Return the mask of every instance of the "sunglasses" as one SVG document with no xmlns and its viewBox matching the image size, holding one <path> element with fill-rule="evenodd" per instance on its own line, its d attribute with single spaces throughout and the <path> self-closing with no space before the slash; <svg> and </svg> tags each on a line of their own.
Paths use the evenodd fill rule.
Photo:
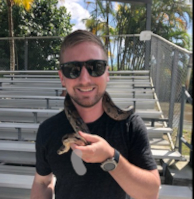
<svg viewBox="0 0 194 199">
<path fill-rule="evenodd" d="M 69 62 L 61 64 L 60 63 L 61 70 L 63 74 L 66 78 L 73 79 L 78 78 L 80 76 L 82 68 L 84 65 L 87 70 L 90 76 L 94 77 L 98 77 L 104 74 L 107 65 L 107 61 L 103 60 L 90 60 L 82 62 L 77 61 Z"/>
</svg>

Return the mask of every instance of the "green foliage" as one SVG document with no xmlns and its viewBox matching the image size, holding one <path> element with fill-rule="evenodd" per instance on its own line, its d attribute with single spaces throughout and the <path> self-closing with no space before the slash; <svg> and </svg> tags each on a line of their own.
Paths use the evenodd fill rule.
<svg viewBox="0 0 194 199">
<path fill-rule="evenodd" d="M 138 34 L 143 30 L 145 30 L 146 26 L 145 27 L 146 21 L 146 10 L 145 6 L 133 4 L 132 5 L 128 4 L 123 4 L 118 6 L 118 10 L 116 14 L 116 19 L 117 25 L 116 27 L 118 34 Z"/>
<path fill-rule="evenodd" d="M 151 31 L 156 34 L 157 34 L 170 41 L 184 48 L 191 50 L 191 37 L 188 35 L 187 30 L 192 19 L 192 12 L 191 7 L 186 4 L 184 0 L 177 1 L 175 0 L 166 0 L 162 1 L 158 0 L 153 0 L 151 8 Z M 118 34 L 138 34 L 142 31 L 146 29 L 146 5 L 130 4 L 121 4 L 118 8 L 116 15 L 117 25 L 117 30 Z"/>
<path fill-rule="evenodd" d="M 99 1 L 101 0 L 96 0 L 94 4 L 94 2 L 85 2 L 89 5 L 94 7 L 93 8 L 90 14 L 91 14 L 91 17 L 89 19 L 85 19 L 82 21 L 86 23 L 85 24 L 86 28 L 94 34 L 99 35 L 100 35 L 103 42 L 106 50 L 107 50 L 107 56 L 109 57 L 111 64 L 110 64 L 112 71 L 113 69 L 113 56 L 112 50 L 110 47 L 110 45 L 111 41 L 109 37 L 104 37 L 102 36 L 109 35 L 114 35 L 116 34 L 113 27 L 109 24 L 111 24 L 109 15 L 115 16 L 114 15 L 114 10 L 111 2 L 107 1 L 105 2 Z"/>
<path fill-rule="evenodd" d="M 178 45 L 189 50 L 191 50 L 191 37 L 188 35 L 187 30 L 192 20 L 192 11 L 190 6 L 185 3 L 185 0 L 176 1 L 174 0 L 162 1 L 154 0 L 152 6 L 152 23 L 151 27 L 153 32 Z"/>
<path fill-rule="evenodd" d="M 70 22 L 71 16 L 67 12 L 65 7 L 56 8 L 57 0 L 51 0 L 47 1 L 43 0 L 35 0 L 32 6 L 32 9 L 28 12 L 22 7 L 14 5 L 13 8 L 14 32 L 16 37 L 47 36 L 59 36 L 63 37 L 70 33 L 72 29 L 72 25 Z M 32 39 L 28 40 L 28 70 L 34 70 L 53 69 L 53 67 L 57 66 L 58 61 L 58 57 L 60 46 L 62 39 L 55 39 L 52 38 L 48 39 Z M 0 6 L 0 27 L 4 27 L 0 31 L 0 37 L 8 37 L 8 24 L 7 7 L 5 1 L 2 1 L 2 4 Z M 16 69 L 24 70 L 24 58 L 25 40 L 16 40 Z M 7 45 L 7 41 L 3 43 L 1 40 L 0 45 L 0 52 L 3 52 L 0 56 L 0 61 L 3 59 L 6 65 L 0 67 L 9 67 L 6 62 L 2 54 L 7 57 L 9 57 L 9 45 Z"/>
<path fill-rule="evenodd" d="M 187 32 L 188 26 L 192 19 L 192 14 L 191 7 L 185 4 L 185 1 L 181 0 L 180 1 L 172 0 L 166 0 L 162 1 L 158 0 L 153 0 L 151 8 L 151 31 L 174 43 L 186 49 L 191 50 L 191 38 Z M 146 30 L 146 6 L 139 4 L 119 4 L 116 13 L 116 31 L 118 35 L 125 34 L 139 34 L 141 31 Z M 143 69 L 144 65 L 144 61 L 145 51 L 145 47 L 143 43 L 132 41 L 128 38 L 124 39 L 119 36 L 118 40 L 120 44 L 125 44 L 119 46 L 119 52 L 117 62 L 118 70 L 131 69 L 137 70 L 138 69 Z"/>
</svg>

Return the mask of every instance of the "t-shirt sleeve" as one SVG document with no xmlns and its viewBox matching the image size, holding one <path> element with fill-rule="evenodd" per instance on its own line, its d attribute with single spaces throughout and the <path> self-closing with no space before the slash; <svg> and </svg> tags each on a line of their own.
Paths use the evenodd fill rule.
<svg viewBox="0 0 194 199">
<path fill-rule="evenodd" d="M 128 123 L 129 149 L 129 155 L 128 160 L 133 164 L 141 168 L 148 170 L 152 170 L 157 168 L 156 163 L 153 157 L 151 150 L 148 136 L 147 129 L 143 120 L 139 116 L 134 114 L 129 118 Z"/>
<path fill-rule="evenodd" d="M 36 142 L 36 170 L 38 174 L 43 176 L 48 175 L 52 172 L 49 164 L 47 158 L 47 151 L 43 140 L 42 139 L 43 134 L 42 136 L 43 131 L 41 127 L 41 124 L 40 126 L 37 133 Z"/>
</svg>

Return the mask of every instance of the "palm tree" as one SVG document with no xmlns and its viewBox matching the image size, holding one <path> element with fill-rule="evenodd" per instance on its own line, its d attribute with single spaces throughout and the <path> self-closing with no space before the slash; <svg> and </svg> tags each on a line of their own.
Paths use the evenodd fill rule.
<svg viewBox="0 0 194 199">
<path fill-rule="evenodd" d="M 154 0 L 152 7 L 152 31 L 155 33 L 160 35 L 166 39 L 177 44 L 178 45 L 185 48 L 189 48 L 189 37 L 187 33 L 187 29 L 192 19 L 192 15 L 191 6 L 187 5 L 185 0 L 181 0 L 177 1 L 173 0 L 168 0 L 162 1 Z"/>
<path fill-rule="evenodd" d="M 186 31 L 188 26 L 188 21 L 191 21 L 192 13 L 190 7 L 185 2 L 185 0 L 178 0 L 180 1 L 172 0 L 162 0 L 164 1 L 157 0 L 153 0 L 152 7 L 151 31 L 180 46 L 185 48 L 189 46 L 190 44 L 189 40 L 189 36 Z M 138 5 L 132 4 L 119 4 L 116 16 L 117 23 L 116 30 L 119 35 L 124 34 L 138 34 L 145 29 L 146 25 L 146 10 L 145 6 Z M 122 55 L 118 56 L 118 63 L 119 69 L 125 69 L 126 63 L 127 60 L 132 60 L 132 66 L 133 68 L 138 65 L 133 63 L 143 63 L 141 59 L 144 54 L 143 46 L 140 47 L 138 43 L 134 41 L 130 41 L 129 38 L 123 39 L 123 38 L 119 36 L 120 48 L 123 48 L 119 50 L 120 54 Z M 124 44 L 125 45 L 121 45 L 124 39 Z"/>
<path fill-rule="evenodd" d="M 114 15 L 113 7 L 110 1 L 106 1 L 106 3 L 101 2 L 103 1 L 97 0 L 95 2 L 95 3 L 88 1 L 86 1 L 87 7 L 91 6 L 92 5 L 94 9 L 91 12 L 91 18 L 83 20 L 87 29 L 97 35 L 98 34 L 100 34 L 104 43 L 105 47 L 107 51 L 107 55 L 111 58 L 111 64 L 113 68 L 113 63 L 111 55 L 112 55 L 111 51 L 110 42 L 110 37 L 104 37 L 107 35 L 114 35 L 114 28 L 110 26 L 109 21 L 109 14 Z"/>
<path fill-rule="evenodd" d="M 13 38 L 14 36 L 14 28 L 13 19 L 12 8 L 14 4 L 21 6 L 25 6 L 23 7 L 27 10 L 30 10 L 32 2 L 34 1 L 32 0 L 6 0 L 8 9 L 8 15 L 9 29 L 10 45 L 10 70 L 15 70 L 15 43 Z"/>
</svg>

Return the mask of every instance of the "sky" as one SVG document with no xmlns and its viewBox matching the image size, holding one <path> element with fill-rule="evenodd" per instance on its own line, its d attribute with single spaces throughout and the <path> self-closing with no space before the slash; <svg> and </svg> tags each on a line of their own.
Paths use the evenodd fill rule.
<svg viewBox="0 0 194 199">
<path fill-rule="evenodd" d="M 87 11 L 86 6 L 83 0 L 58 0 L 58 6 L 64 5 L 66 8 L 68 10 L 66 11 L 71 13 L 71 22 L 75 24 L 75 26 L 73 26 L 73 30 L 82 29 L 86 29 L 84 23 L 83 24 L 82 19 L 89 18 L 90 14 L 88 10 Z"/>
<path fill-rule="evenodd" d="M 86 8 L 86 3 L 84 3 L 84 0 L 63 0 L 58 0 L 58 6 L 64 5 L 67 9 L 68 10 L 66 11 L 71 13 L 71 22 L 75 24 L 75 26 L 73 26 L 73 31 L 79 29 L 86 29 L 84 23 L 83 24 L 82 19 L 89 18 L 90 14 L 88 10 Z M 192 37 L 193 36 L 193 32 L 192 23 L 190 27 L 188 30 L 188 35 L 189 33 Z M 86 1 L 94 1 L 92 0 L 85 0 Z M 186 0 L 189 1 L 191 0 Z M 91 8 L 91 5 L 90 6 Z"/>
</svg>

